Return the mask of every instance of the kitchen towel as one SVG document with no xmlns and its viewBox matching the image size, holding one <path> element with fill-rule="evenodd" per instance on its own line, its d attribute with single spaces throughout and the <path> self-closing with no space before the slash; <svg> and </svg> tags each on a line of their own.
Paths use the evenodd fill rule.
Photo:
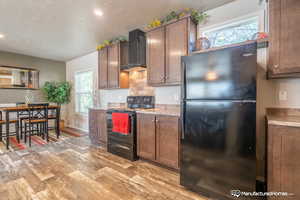
<svg viewBox="0 0 300 200">
<path fill-rule="evenodd" d="M 126 113 L 112 113 L 113 128 L 112 131 L 115 132 L 126 135 L 128 135 L 130 131 L 130 118 L 128 114 Z"/>
</svg>

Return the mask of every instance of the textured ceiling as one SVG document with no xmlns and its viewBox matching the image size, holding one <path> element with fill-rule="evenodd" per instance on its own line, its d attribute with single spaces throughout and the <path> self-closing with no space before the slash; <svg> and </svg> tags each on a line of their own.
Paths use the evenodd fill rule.
<svg viewBox="0 0 300 200">
<path fill-rule="evenodd" d="M 4 34 L 5 38 L 0 40 L 0 50 L 51 59 L 56 60 L 66 61 L 94 50 L 97 44 L 106 39 L 110 39 L 122 34 L 127 35 L 129 31 L 135 28 L 142 27 L 154 18 L 162 17 L 172 10 L 188 7 L 205 10 L 220 6 L 233 0 L 0 0 L 0 34 Z M 104 15 L 100 17 L 95 16 L 93 11 L 96 7 L 103 11 Z"/>
</svg>

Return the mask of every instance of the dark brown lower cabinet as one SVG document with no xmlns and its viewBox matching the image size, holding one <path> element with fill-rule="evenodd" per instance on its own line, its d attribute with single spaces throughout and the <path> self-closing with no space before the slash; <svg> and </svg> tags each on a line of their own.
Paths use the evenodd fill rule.
<svg viewBox="0 0 300 200">
<path fill-rule="evenodd" d="M 151 115 L 139 114 L 137 116 L 137 142 L 138 156 L 147 159 L 154 161 L 155 159 L 155 145 L 156 141 L 155 130 L 155 115 Z"/>
<path fill-rule="evenodd" d="M 277 192 L 286 192 L 294 194 L 293 196 L 285 197 L 273 197 L 267 199 L 287 199 L 296 200 L 300 199 L 300 192 L 299 188 L 300 178 L 300 128 L 294 127 L 281 126 L 273 125 L 269 125 L 268 128 L 268 191 Z"/>
<path fill-rule="evenodd" d="M 104 110 L 90 109 L 89 112 L 89 136 L 92 144 L 99 146 L 103 146 L 106 147 L 107 141 L 107 130 L 106 115 L 106 111 Z"/>
<path fill-rule="evenodd" d="M 179 149 L 180 145 L 179 134 L 179 118 L 174 116 L 170 116 L 149 114 L 137 114 L 137 121 L 138 124 L 137 129 L 137 136 L 138 156 L 142 158 L 150 160 L 158 163 L 175 169 L 179 169 Z"/>
<path fill-rule="evenodd" d="M 179 169 L 179 121 L 178 117 L 168 116 L 157 116 L 156 119 L 156 158 L 157 162 L 176 169 Z"/>
</svg>

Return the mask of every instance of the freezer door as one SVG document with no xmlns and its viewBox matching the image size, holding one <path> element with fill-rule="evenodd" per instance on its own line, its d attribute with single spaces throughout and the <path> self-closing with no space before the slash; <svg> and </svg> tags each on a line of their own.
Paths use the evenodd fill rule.
<svg viewBox="0 0 300 200">
<path fill-rule="evenodd" d="M 196 54 L 191 56 L 182 57 L 182 64 L 185 75 L 184 80 L 185 86 L 182 92 L 185 96 L 184 99 L 208 99 L 212 100 L 225 99 L 232 100 L 249 99 L 256 100 L 256 76 L 257 56 L 256 43 L 252 43 L 246 45 L 233 47 L 209 52 Z"/>
<path fill-rule="evenodd" d="M 185 124 L 181 143 L 182 147 L 180 178 L 181 184 L 192 190 L 213 198 L 230 199 L 231 197 L 230 190 L 255 191 L 256 169 L 256 102 L 250 102 L 246 103 L 229 101 L 187 101 L 183 103 Z"/>
</svg>

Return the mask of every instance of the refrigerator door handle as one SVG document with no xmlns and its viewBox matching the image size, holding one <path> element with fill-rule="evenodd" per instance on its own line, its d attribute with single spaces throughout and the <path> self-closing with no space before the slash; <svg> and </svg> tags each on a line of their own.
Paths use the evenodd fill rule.
<svg viewBox="0 0 300 200">
<path fill-rule="evenodd" d="M 184 124 L 185 119 L 184 114 L 185 102 L 183 101 L 181 101 L 181 115 L 180 113 L 181 117 L 180 116 L 181 124 L 181 139 L 184 139 L 185 131 L 185 122 Z"/>
<path fill-rule="evenodd" d="M 184 61 L 182 59 L 181 61 L 181 100 L 185 100 L 186 98 L 186 87 L 185 89 L 186 85 L 186 65 Z"/>
<path fill-rule="evenodd" d="M 185 111 L 184 113 L 185 107 L 186 91 L 185 92 L 186 82 L 186 65 L 184 61 L 182 59 L 181 61 L 181 103 L 180 116 L 181 124 L 181 139 L 184 139 L 185 133 L 185 115 L 184 117 Z"/>
</svg>

